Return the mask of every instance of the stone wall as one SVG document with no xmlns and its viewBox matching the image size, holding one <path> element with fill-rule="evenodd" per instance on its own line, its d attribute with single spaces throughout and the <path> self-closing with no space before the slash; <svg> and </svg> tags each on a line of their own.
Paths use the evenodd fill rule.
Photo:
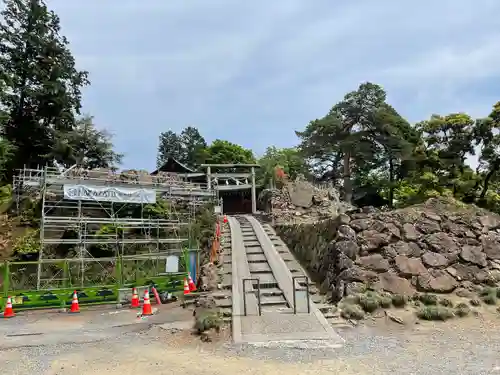
<svg viewBox="0 0 500 375">
<path fill-rule="evenodd" d="M 376 290 L 383 290 L 396 294 L 412 295 L 417 291 L 444 293 L 471 291 L 479 284 L 498 285 L 500 278 L 500 217 L 473 206 L 466 206 L 447 201 L 432 199 L 424 204 L 387 212 L 381 212 L 369 207 L 339 215 L 335 218 L 312 224 L 278 225 L 275 229 L 298 259 L 308 270 L 311 277 L 321 284 L 323 291 L 332 293 L 332 299 L 336 300 L 367 285 Z"/>
</svg>

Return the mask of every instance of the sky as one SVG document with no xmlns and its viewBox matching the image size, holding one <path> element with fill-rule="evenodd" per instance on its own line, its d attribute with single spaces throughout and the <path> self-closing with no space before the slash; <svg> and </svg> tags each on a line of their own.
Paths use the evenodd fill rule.
<svg viewBox="0 0 500 375">
<path fill-rule="evenodd" d="M 388 93 L 388 102 L 411 122 L 423 120 L 436 113 L 466 112 L 475 117 L 487 116 L 494 103 L 500 100 L 500 0 L 441 0 L 437 1 L 363 0 L 342 1 L 326 0 L 177 0 L 47 0 L 48 5 L 61 17 L 62 33 L 68 37 L 78 68 L 89 71 L 92 84 L 84 90 L 84 112 L 95 116 L 95 124 L 113 133 L 116 149 L 126 155 L 122 167 L 154 170 L 159 133 L 168 130 L 178 131 L 189 125 L 196 126 L 209 142 L 219 138 L 240 144 L 261 155 L 268 146 L 289 147 L 298 144 L 294 131 L 303 129 L 310 120 L 321 117 L 348 92 L 356 89 L 360 83 L 368 81 L 382 85 Z"/>
</svg>

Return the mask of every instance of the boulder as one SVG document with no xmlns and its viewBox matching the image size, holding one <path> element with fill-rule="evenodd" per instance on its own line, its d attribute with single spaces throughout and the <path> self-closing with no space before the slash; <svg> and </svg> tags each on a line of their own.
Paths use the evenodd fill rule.
<svg viewBox="0 0 500 375">
<path fill-rule="evenodd" d="M 374 254 L 359 258 L 356 263 L 360 265 L 364 268 L 377 272 L 387 272 L 389 269 L 389 262 L 380 254 Z"/>
<path fill-rule="evenodd" d="M 395 267 L 398 272 L 400 276 L 406 277 L 408 278 L 414 276 L 418 276 L 427 273 L 426 269 L 419 258 L 409 258 L 404 255 L 399 255 L 395 257 Z"/>
<path fill-rule="evenodd" d="M 477 246 L 477 247 L 467 245 L 462 248 L 462 250 L 460 254 L 461 259 L 465 261 L 466 262 L 471 263 L 477 265 L 481 267 L 485 267 L 487 265 L 486 254 L 483 252 L 481 247 Z"/>
<path fill-rule="evenodd" d="M 441 254 L 432 252 L 427 252 L 422 255 L 422 260 L 424 265 L 428 267 L 439 268 L 448 266 L 450 262 L 448 258 Z"/>
<path fill-rule="evenodd" d="M 453 292 L 458 285 L 458 281 L 447 272 L 443 270 L 432 269 L 426 273 L 418 276 L 417 281 L 417 285 L 419 289 L 426 292 L 447 293 Z"/>
</svg>

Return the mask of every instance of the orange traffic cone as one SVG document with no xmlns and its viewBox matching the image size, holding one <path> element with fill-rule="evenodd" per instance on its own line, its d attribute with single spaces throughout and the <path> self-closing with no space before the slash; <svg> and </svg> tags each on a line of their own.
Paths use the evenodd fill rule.
<svg viewBox="0 0 500 375">
<path fill-rule="evenodd" d="M 12 305 L 12 301 L 10 295 L 7 299 L 6 305 L 5 308 L 3 315 L 4 318 L 10 318 L 15 316 Z"/>
<path fill-rule="evenodd" d="M 133 308 L 139 308 L 140 306 L 139 297 L 137 293 L 137 289 L 134 287 L 133 289 L 133 293 L 130 307 Z"/>
<path fill-rule="evenodd" d="M 184 295 L 190 294 L 190 288 L 187 280 L 185 277 L 184 282 Z"/>
<path fill-rule="evenodd" d="M 149 293 L 147 289 L 144 294 L 144 300 L 142 310 L 142 315 L 145 316 L 153 315 L 151 304 L 149 298 Z"/>
<path fill-rule="evenodd" d="M 227 223 L 228 222 L 227 215 L 224 215 L 223 220 L 224 223 Z"/>
<path fill-rule="evenodd" d="M 75 290 L 72 298 L 72 302 L 71 307 L 69 313 L 78 313 L 80 312 L 79 307 L 79 305 L 77 291 Z"/>
<path fill-rule="evenodd" d="M 189 291 L 191 292 L 196 291 L 196 288 L 197 290 L 195 283 L 194 285 L 193 279 L 192 279 L 190 274 L 188 272 L 188 281 Z"/>
</svg>

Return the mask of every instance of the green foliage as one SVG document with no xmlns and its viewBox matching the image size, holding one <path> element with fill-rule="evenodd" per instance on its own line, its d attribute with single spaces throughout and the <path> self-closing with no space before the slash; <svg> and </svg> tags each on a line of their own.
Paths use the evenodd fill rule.
<svg viewBox="0 0 500 375">
<path fill-rule="evenodd" d="M 40 244 L 39 239 L 40 234 L 39 230 L 28 230 L 27 233 L 22 236 L 17 238 L 14 242 L 13 249 L 13 254 L 27 254 L 38 253 L 40 248 Z"/>
<path fill-rule="evenodd" d="M 453 317 L 454 315 L 453 311 L 449 308 L 443 306 L 436 305 L 432 306 L 425 306 L 418 311 L 417 310 L 417 315 L 420 319 L 424 320 L 435 321 L 445 321 Z"/>
<path fill-rule="evenodd" d="M 360 320 L 364 319 L 365 315 L 365 314 L 363 310 L 359 305 L 353 304 L 345 304 L 344 306 L 343 304 L 341 311 L 341 315 L 344 319 L 353 320 Z"/>
<path fill-rule="evenodd" d="M 459 317 L 465 317 L 469 315 L 471 311 L 470 307 L 465 303 L 459 303 L 455 308 L 455 315 Z"/>
<path fill-rule="evenodd" d="M 3 138 L 12 145 L 12 157 L 8 164 L 7 173 L 11 175 L 13 168 L 20 168 L 24 165 L 43 165 L 52 160 L 54 151 L 59 135 L 73 130 L 81 107 L 81 89 L 88 84 L 87 72 L 79 71 L 75 68 L 75 61 L 69 50 L 67 39 L 60 34 L 60 21 L 56 14 L 49 11 L 43 0 L 6 0 L 1 14 L 0 43 L 0 87 L 4 91 L 0 94 L 1 106 L 8 117 L 4 121 L 2 132 Z"/>
<path fill-rule="evenodd" d="M 308 165 L 298 149 L 296 148 L 287 148 L 279 149 L 274 146 L 270 146 L 266 150 L 265 154 L 258 160 L 258 164 L 262 167 L 257 170 L 257 181 L 263 185 L 267 185 L 270 181 L 275 179 L 275 172 L 277 167 L 283 169 L 289 178 L 294 179 L 300 174 L 305 176 L 309 175 Z"/>
<path fill-rule="evenodd" d="M 256 160 L 251 150 L 243 148 L 242 146 L 229 142 L 229 141 L 217 139 L 206 149 L 206 163 L 211 164 L 255 164 Z"/>
<path fill-rule="evenodd" d="M 427 306 L 434 306 L 438 304 L 438 298 L 436 295 L 432 294 L 421 294 L 419 298 L 420 302 Z"/>
<path fill-rule="evenodd" d="M 392 295 L 392 303 L 394 306 L 395 307 L 400 308 L 405 307 L 408 302 L 408 298 L 404 295 L 403 295 L 396 294 Z"/>
<path fill-rule="evenodd" d="M 159 144 L 157 158 L 157 167 L 161 167 L 168 159 L 170 157 L 191 168 L 196 168 L 199 164 L 204 163 L 207 157 L 206 153 L 207 143 L 197 128 L 190 126 L 182 130 L 181 134 L 177 134 L 171 130 L 161 133 L 159 139 Z"/>
<path fill-rule="evenodd" d="M 194 325 L 194 329 L 200 334 L 207 331 L 211 329 L 216 329 L 214 330 L 219 331 L 222 325 L 222 320 L 220 315 L 218 312 L 211 309 L 198 309 L 196 313 Z"/>
</svg>

